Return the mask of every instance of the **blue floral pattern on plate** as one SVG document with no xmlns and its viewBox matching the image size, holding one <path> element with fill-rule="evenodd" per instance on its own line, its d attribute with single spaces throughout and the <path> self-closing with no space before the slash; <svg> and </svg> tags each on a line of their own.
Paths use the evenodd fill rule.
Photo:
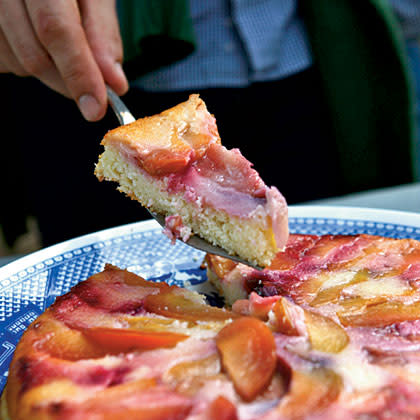
<svg viewBox="0 0 420 420">
<path fill-rule="evenodd" d="M 122 267 L 154 281 L 164 281 L 172 285 L 186 286 L 206 294 L 211 304 L 221 304 L 212 288 L 207 284 L 205 270 L 200 268 L 204 254 L 178 241 L 174 246 L 154 221 L 146 221 L 111 229 L 82 237 L 40 251 L 0 269 L 0 390 L 4 387 L 7 377 L 7 369 L 17 343 L 25 328 L 59 296 L 65 293 L 77 283 L 102 270 L 107 263 Z M 420 215 L 407 213 L 345 208 L 299 206 L 290 208 L 289 226 L 292 233 L 321 235 L 328 234 L 343 234 L 347 235 L 363 233 L 391 237 L 420 239 Z"/>
</svg>

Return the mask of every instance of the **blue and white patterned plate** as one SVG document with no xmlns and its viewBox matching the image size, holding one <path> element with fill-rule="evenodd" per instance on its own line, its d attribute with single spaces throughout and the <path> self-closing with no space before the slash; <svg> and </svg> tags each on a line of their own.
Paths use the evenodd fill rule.
<svg viewBox="0 0 420 420">
<path fill-rule="evenodd" d="M 144 221 L 91 234 L 50 247 L 20 259 L 0 269 L 0 392 L 4 386 L 7 378 L 7 371 L 15 346 L 26 327 L 54 301 L 56 297 L 65 293 L 75 284 L 102 270 L 105 264 L 109 263 L 134 272 L 148 279 L 189 287 L 206 294 L 212 302 L 217 303 L 217 297 L 207 283 L 205 271 L 200 268 L 204 254 L 179 242 L 174 247 L 168 238 L 162 234 L 162 228 L 154 221 Z M 291 232 L 307 234 L 356 234 L 365 233 L 391 237 L 420 239 L 420 214 L 370 209 L 338 207 L 303 206 L 290 206 L 289 211 Z"/>
</svg>

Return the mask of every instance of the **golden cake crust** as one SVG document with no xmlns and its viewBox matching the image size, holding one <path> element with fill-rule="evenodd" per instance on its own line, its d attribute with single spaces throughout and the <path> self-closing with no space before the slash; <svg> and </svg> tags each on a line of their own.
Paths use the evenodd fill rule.
<svg viewBox="0 0 420 420">
<path fill-rule="evenodd" d="M 117 128 L 108 132 L 100 144 L 106 146 L 116 143 L 124 145 L 133 152 L 142 168 L 151 175 L 162 175 L 181 171 L 194 160 L 200 159 L 205 153 L 210 144 L 215 143 L 220 144 L 220 139 L 214 117 L 209 114 L 205 104 L 195 93 L 189 97 L 188 101 L 182 103 L 157 115 L 139 119 L 131 123 Z"/>
</svg>

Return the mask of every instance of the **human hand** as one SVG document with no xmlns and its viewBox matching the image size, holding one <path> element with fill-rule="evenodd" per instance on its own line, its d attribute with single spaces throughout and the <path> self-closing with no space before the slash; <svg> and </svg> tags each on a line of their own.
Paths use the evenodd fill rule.
<svg viewBox="0 0 420 420">
<path fill-rule="evenodd" d="M 115 0 L 0 0 L 0 73 L 13 73 L 19 76 L 34 76 L 56 91 L 75 100 L 84 117 L 90 121 L 96 121 L 104 116 L 107 106 L 107 99 L 105 83 L 109 84 L 117 94 L 122 95 L 128 90 L 128 84 L 121 66 L 122 58 L 122 45 L 116 13 Z"/>
</svg>

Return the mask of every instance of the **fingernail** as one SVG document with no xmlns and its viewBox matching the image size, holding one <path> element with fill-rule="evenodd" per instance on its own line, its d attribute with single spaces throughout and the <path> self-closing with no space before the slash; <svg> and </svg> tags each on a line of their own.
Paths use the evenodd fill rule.
<svg viewBox="0 0 420 420">
<path fill-rule="evenodd" d="M 89 121 L 94 121 L 98 116 L 101 110 L 100 104 L 95 97 L 89 94 L 84 94 L 79 98 L 78 103 L 81 112 L 85 119 Z"/>
<path fill-rule="evenodd" d="M 115 70 L 117 75 L 121 80 L 124 85 L 124 94 L 128 89 L 128 82 L 124 71 L 120 62 L 116 62 L 115 65 Z"/>
</svg>

